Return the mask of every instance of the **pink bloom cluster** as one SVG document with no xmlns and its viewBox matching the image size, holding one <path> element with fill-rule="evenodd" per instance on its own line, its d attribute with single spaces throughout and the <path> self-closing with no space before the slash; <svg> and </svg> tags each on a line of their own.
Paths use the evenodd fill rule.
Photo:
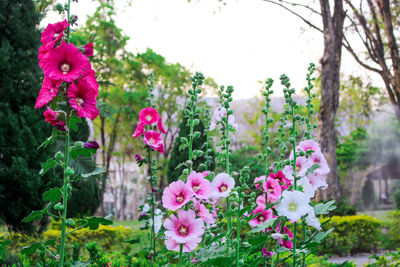
<svg viewBox="0 0 400 267">
<path fill-rule="evenodd" d="M 181 243 L 183 246 L 183 252 L 190 252 L 197 248 L 202 239 L 204 233 L 205 225 L 212 225 L 215 221 L 216 214 L 207 209 L 206 205 L 210 205 L 214 206 L 219 197 L 224 197 L 228 196 L 234 186 L 234 179 L 225 173 L 218 174 L 211 182 L 205 178 L 209 175 L 208 171 L 200 173 L 193 170 L 187 178 L 186 183 L 181 180 L 172 183 L 164 189 L 162 197 L 163 207 L 171 211 L 177 211 L 177 218 L 174 213 L 165 221 L 164 226 L 166 229 L 165 235 L 167 238 L 165 241 L 166 248 L 173 251 L 179 251 Z M 190 209 L 186 211 L 182 209 L 185 205 L 190 205 L 191 200 L 194 210 Z"/>
<path fill-rule="evenodd" d="M 95 77 L 95 73 L 90 64 L 88 57 L 93 56 L 93 43 L 86 44 L 81 50 L 74 45 L 66 43 L 64 34 L 70 26 L 66 20 L 60 22 L 48 25 L 43 32 L 41 38 L 42 45 L 39 50 L 39 64 L 45 75 L 42 86 L 36 101 L 35 108 L 41 108 L 51 102 L 57 95 L 66 96 L 72 108 L 75 109 L 79 117 L 88 118 L 93 120 L 100 114 L 95 104 L 97 104 L 96 98 L 98 94 L 98 84 Z M 48 107 L 44 114 L 46 121 L 61 130 L 65 130 L 65 123 L 59 119 L 58 112 L 52 110 Z"/>
<path fill-rule="evenodd" d="M 151 107 L 146 107 L 140 111 L 139 116 L 139 123 L 133 135 L 132 135 L 134 139 L 144 134 L 143 142 L 147 145 L 153 149 L 161 153 L 165 152 L 164 144 L 160 133 L 154 130 L 147 130 L 145 133 L 145 126 L 156 124 L 158 129 L 161 133 L 167 133 L 163 126 L 161 119 L 161 117 L 156 109 Z"/>
</svg>

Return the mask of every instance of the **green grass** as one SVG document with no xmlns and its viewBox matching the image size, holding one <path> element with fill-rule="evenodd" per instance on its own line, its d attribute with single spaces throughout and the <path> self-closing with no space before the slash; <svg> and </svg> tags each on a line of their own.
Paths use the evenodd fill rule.
<svg viewBox="0 0 400 267">
<path fill-rule="evenodd" d="M 357 215 L 365 214 L 366 215 L 374 217 L 377 219 L 382 221 L 385 222 L 389 220 L 387 216 L 387 214 L 393 211 L 394 210 L 373 210 L 371 211 L 367 211 L 357 212 Z"/>
<path fill-rule="evenodd" d="M 131 228 L 133 230 L 140 230 L 140 226 L 142 225 L 142 222 L 138 221 L 114 221 L 113 226 L 117 226 L 121 225 L 122 226 Z"/>
</svg>

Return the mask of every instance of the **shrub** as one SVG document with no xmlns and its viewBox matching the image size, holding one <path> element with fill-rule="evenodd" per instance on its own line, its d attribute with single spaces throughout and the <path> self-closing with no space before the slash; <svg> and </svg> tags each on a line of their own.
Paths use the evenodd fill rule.
<svg viewBox="0 0 400 267">
<path fill-rule="evenodd" d="M 400 266 L 400 248 L 399 250 L 398 248 L 397 253 L 393 252 L 388 252 L 383 255 L 379 257 L 375 255 L 370 256 L 369 258 L 371 259 L 375 259 L 377 261 L 374 263 L 370 263 L 367 265 L 365 266 L 370 267 L 379 267 L 384 266 L 391 267 Z"/>
<path fill-rule="evenodd" d="M 329 222 L 327 228 L 334 228 L 334 230 L 321 245 L 321 253 L 342 255 L 349 254 L 353 254 L 363 252 L 370 252 L 375 251 L 382 237 L 381 226 L 382 222 L 376 219 L 376 218 L 364 215 L 357 216 L 345 216 L 341 217 L 337 216 L 331 217 Z"/>
<path fill-rule="evenodd" d="M 356 207 L 350 205 L 346 203 L 344 199 L 341 200 L 343 201 L 339 204 L 338 204 L 336 209 L 331 212 L 332 216 L 345 216 L 356 215 Z"/>
<path fill-rule="evenodd" d="M 384 225 L 384 226 L 387 230 L 383 238 L 384 247 L 388 249 L 399 248 L 400 246 L 400 210 L 399 210 L 387 213 L 387 220 L 385 220 Z"/>
<path fill-rule="evenodd" d="M 400 210 L 400 190 L 398 190 L 394 192 L 393 195 L 393 201 L 395 205 L 395 208 L 399 210 Z"/>
</svg>

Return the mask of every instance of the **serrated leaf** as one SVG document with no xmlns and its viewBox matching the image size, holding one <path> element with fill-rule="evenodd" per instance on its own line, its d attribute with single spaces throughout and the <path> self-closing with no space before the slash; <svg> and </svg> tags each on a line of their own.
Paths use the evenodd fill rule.
<svg viewBox="0 0 400 267">
<path fill-rule="evenodd" d="M 99 168 L 98 168 L 93 171 L 89 173 L 83 174 L 79 174 L 84 178 L 86 178 L 91 176 L 98 175 L 105 172 L 105 168 L 103 167 Z"/>
<path fill-rule="evenodd" d="M 43 176 L 46 173 L 51 169 L 55 168 L 57 165 L 57 164 L 56 160 L 52 159 L 48 159 L 46 162 L 41 164 L 42 169 L 40 170 L 39 175 Z"/>
<path fill-rule="evenodd" d="M 29 222 L 36 220 L 38 220 L 45 214 L 47 214 L 49 208 L 49 204 L 47 207 L 41 210 L 37 211 L 33 211 L 26 217 L 22 220 L 22 221 L 26 223 Z"/>
<path fill-rule="evenodd" d="M 186 144 L 181 144 L 179 147 L 179 152 L 185 149 L 187 146 Z"/>
<path fill-rule="evenodd" d="M 71 148 L 70 154 L 73 159 L 77 159 L 80 155 L 90 157 L 91 155 L 96 153 L 96 151 L 97 150 L 83 147 L 77 147 L 75 146 Z"/>
<path fill-rule="evenodd" d="M 261 231 L 267 228 L 268 228 L 272 227 L 275 222 L 276 221 L 278 217 L 270 219 L 265 222 L 258 225 L 251 230 L 252 233 L 256 233 Z"/>
<path fill-rule="evenodd" d="M 57 135 L 57 130 L 53 130 L 52 133 L 52 135 L 45 140 L 41 145 L 39 145 L 37 149 L 46 148 L 48 145 L 53 143 L 54 142 Z"/>
<path fill-rule="evenodd" d="M 316 215 L 324 214 L 328 214 L 331 211 L 335 209 L 336 209 L 335 200 L 331 200 L 325 203 L 321 203 L 314 206 L 313 208 Z"/>
<path fill-rule="evenodd" d="M 312 238 L 311 242 L 314 242 L 319 244 L 320 243 L 335 229 L 333 228 L 330 229 L 326 231 L 322 231 L 318 233 Z"/>
<path fill-rule="evenodd" d="M 82 228 L 88 228 L 91 230 L 96 230 L 98 229 L 100 225 L 112 225 L 113 223 L 112 221 L 105 218 L 99 217 L 92 217 L 84 220 L 79 220 L 78 223 L 80 224 L 84 223 L 83 224 Z"/>
<path fill-rule="evenodd" d="M 42 197 L 45 202 L 50 201 L 48 202 L 55 203 L 61 200 L 61 197 L 62 193 L 60 189 L 61 188 L 53 188 L 43 193 Z"/>
<path fill-rule="evenodd" d="M 78 129 L 78 123 L 80 123 L 83 121 L 78 117 L 73 115 L 73 116 L 70 117 L 70 127 L 73 131 L 77 131 Z"/>
<path fill-rule="evenodd" d="M 42 243 L 40 242 L 36 243 L 34 243 L 29 246 L 27 246 L 23 247 L 21 253 L 28 255 L 32 255 L 39 249 L 43 247 Z"/>
<path fill-rule="evenodd" d="M 305 175 L 305 176 L 309 176 L 308 175 L 313 173 L 314 171 L 320 167 L 321 166 L 317 163 L 316 163 L 312 165 L 307 171 Z"/>
</svg>

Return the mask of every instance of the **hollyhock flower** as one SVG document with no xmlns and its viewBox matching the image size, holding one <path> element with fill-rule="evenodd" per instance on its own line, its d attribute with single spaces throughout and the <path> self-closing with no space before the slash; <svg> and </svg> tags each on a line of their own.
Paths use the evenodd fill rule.
<svg viewBox="0 0 400 267">
<path fill-rule="evenodd" d="M 259 195 L 256 199 L 256 204 L 259 206 L 261 206 L 265 208 L 266 206 L 266 195 L 265 193 L 261 195 Z"/>
<path fill-rule="evenodd" d="M 226 173 L 220 173 L 215 177 L 211 183 L 213 190 L 212 196 L 215 198 L 226 197 L 229 195 L 232 189 L 235 185 L 235 180 Z"/>
<path fill-rule="evenodd" d="M 254 218 L 249 221 L 249 225 L 253 228 L 258 225 L 265 222 L 270 219 L 273 218 L 273 213 L 272 209 L 265 210 L 263 206 L 258 206 L 251 212 L 254 214 L 258 214 L 257 217 Z"/>
<path fill-rule="evenodd" d="M 261 187 L 265 179 L 265 176 L 259 176 L 261 177 L 256 177 L 254 180 L 255 187 L 260 190 L 262 190 L 262 188 Z M 263 182 L 260 182 L 261 181 Z"/>
<path fill-rule="evenodd" d="M 149 146 L 153 149 L 161 153 L 165 153 L 163 141 L 160 133 L 153 130 L 148 130 L 144 135 L 144 143 Z"/>
<path fill-rule="evenodd" d="M 266 247 L 263 247 L 263 249 L 261 251 L 264 257 L 266 258 L 273 257 L 271 256 L 275 255 L 275 252 L 269 251 L 268 251 Z"/>
<path fill-rule="evenodd" d="M 202 174 L 205 179 L 210 173 L 210 171 L 203 171 Z"/>
<path fill-rule="evenodd" d="M 325 175 L 329 173 L 330 171 L 329 165 L 328 164 L 322 152 L 317 152 L 313 153 L 308 159 L 312 164 L 312 165 L 317 164 L 320 166 L 313 172 L 321 175 Z"/>
<path fill-rule="evenodd" d="M 88 57 L 94 56 L 93 55 L 93 43 L 87 43 L 87 44 L 83 46 L 83 54 Z"/>
<path fill-rule="evenodd" d="M 328 185 L 324 177 L 321 175 L 317 173 L 313 173 L 311 174 L 310 174 L 306 177 L 309 179 L 310 183 L 314 189 L 315 190 L 316 190 L 320 188 L 324 190 L 328 187 Z"/>
<path fill-rule="evenodd" d="M 136 155 L 135 153 L 134 159 L 135 157 L 135 161 L 139 163 L 139 162 L 143 161 L 144 158 L 140 155 L 142 154 L 137 153 Z"/>
<path fill-rule="evenodd" d="M 297 181 L 297 186 L 301 186 L 302 188 L 302 190 L 309 199 L 314 197 L 315 193 L 315 190 L 311 184 L 308 178 L 307 177 L 303 177 Z"/>
<path fill-rule="evenodd" d="M 209 181 L 203 177 L 205 176 L 201 173 L 198 173 L 194 171 L 192 171 L 187 178 L 187 183 L 195 195 L 197 197 L 201 199 L 209 199 L 212 193 L 212 189 L 210 181 Z"/>
<path fill-rule="evenodd" d="M 282 193 L 282 190 L 280 185 L 278 181 L 272 178 L 268 177 L 264 182 L 263 184 L 263 188 L 267 195 L 267 202 L 273 203 L 274 202 L 278 201 Z"/>
<path fill-rule="evenodd" d="M 150 211 L 150 207 L 149 204 L 145 203 L 142 208 L 142 212 L 145 213 L 149 212 Z"/>
<path fill-rule="evenodd" d="M 278 233 L 274 233 L 270 235 L 272 236 L 271 237 L 276 240 L 279 239 L 280 239 L 284 238 L 284 234 Z M 279 232 L 279 227 L 278 230 Z"/>
<path fill-rule="evenodd" d="M 279 216 L 284 216 L 294 222 L 298 221 L 301 217 L 308 213 L 309 207 L 310 209 L 309 203 L 309 199 L 305 193 L 296 190 L 294 191 L 285 191 L 282 193 L 282 197 L 281 201 L 277 204 L 275 208 Z"/>
<path fill-rule="evenodd" d="M 155 211 L 154 222 L 155 220 L 154 229 L 155 233 L 159 233 L 160 229 L 161 230 L 163 215 L 162 217 L 162 213 L 160 209 L 156 209 Z M 153 225 L 153 221 L 151 217 L 149 220 L 150 227 L 151 226 Z"/>
<path fill-rule="evenodd" d="M 292 185 L 292 181 L 286 178 L 286 177 L 281 170 L 276 173 L 270 173 L 269 177 L 275 179 L 279 182 L 280 185 L 282 190 L 286 190 L 287 189 Z"/>
<path fill-rule="evenodd" d="M 97 103 L 96 98 L 98 94 L 98 90 L 97 89 L 96 84 L 91 83 L 86 79 L 78 79 L 76 83 L 71 83 L 68 89 L 67 96 L 68 94 L 70 104 L 77 112 L 79 117 L 89 118 L 89 119 L 93 120 L 99 115 L 99 111 L 96 106 Z"/>
<path fill-rule="evenodd" d="M 200 203 L 200 201 L 194 201 L 194 206 L 197 212 L 197 216 L 204 220 L 205 222 L 209 224 L 213 224 L 215 221 L 213 216 L 210 212 L 206 207 L 205 205 Z"/>
<path fill-rule="evenodd" d="M 53 80 L 47 77 L 44 77 L 41 89 L 40 90 L 39 95 L 36 100 L 35 108 L 40 108 L 47 104 L 57 95 L 58 91 L 58 89 L 59 85 L 60 87 L 61 81 Z"/>
<path fill-rule="evenodd" d="M 187 211 L 180 209 L 178 212 L 178 218 L 173 214 L 165 220 L 164 225 L 166 229 L 165 233 L 166 237 L 174 239 L 177 243 L 185 243 L 194 240 L 198 238 L 204 234 L 204 221 L 201 219 L 196 219 L 196 213 L 192 210 Z"/>
<path fill-rule="evenodd" d="M 39 65 L 43 70 L 43 63 L 42 59 L 45 57 L 50 49 L 49 49 L 44 45 L 42 45 L 39 49 L 38 57 L 39 61 Z"/>
<path fill-rule="evenodd" d="M 66 130 L 65 127 L 66 123 L 64 121 L 60 121 L 58 118 L 59 113 L 56 111 L 51 110 L 50 106 L 49 108 L 48 106 L 46 110 L 43 114 L 45 118 L 45 121 L 56 127 L 59 130 L 65 131 Z"/>
<path fill-rule="evenodd" d="M 226 109 L 224 108 L 220 108 L 216 109 L 213 115 L 210 126 L 210 131 L 214 130 L 216 127 L 218 122 L 223 120 L 222 119 L 226 116 Z M 228 116 L 228 124 L 232 126 L 233 129 L 238 130 L 238 124 L 235 123 L 235 118 L 232 114 Z"/>
<path fill-rule="evenodd" d="M 307 225 L 311 226 L 320 231 L 321 229 L 321 225 L 318 219 L 315 214 L 314 209 L 311 207 L 309 210 L 308 214 L 306 218 L 306 221 Z"/>
<path fill-rule="evenodd" d="M 303 141 L 301 141 L 297 146 L 297 148 L 305 152 L 309 151 L 310 150 L 314 152 L 321 152 L 320 146 L 319 145 L 315 140 L 311 139 Z"/>
<path fill-rule="evenodd" d="M 201 241 L 201 238 L 199 237 L 196 238 L 190 241 L 185 242 L 183 246 L 183 250 L 182 251 L 186 253 L 186 252 L 190 252 L 196 249 Z M 174 239 L 170 238 L 169 238 L 164 241 L 164 242 L 168 250 L 173 251 L 179 252 L 180 250 L 180 243 L 176 242 Z"/>
<path fill-rule="evenodd" d="M 144 125 L 141 123 L 139 123 L 135 130 L 134 134 L 131 136 L 134 138 L 136 138 L 140 136 L 144 133 Z"/>
<path fill-rule="evenodd" d="M 99 144 L 95 141 L 90 141 L 92 142 L 85 142 L 84 145 L 85 148 L 88 148 L 98 150 L 96 149 L 100 148 Z"/>
<path fill-rule="evenodd" d="M 283 238 L 278 238 L 278 241 L 280 245 L 288 249 L 292 249 L 293 247 L 293 242 L 289 240 L 284 240 L 284 236 Z M 283 226 L 282 229 L 282 233 L 288 236 L 289 239 L 293 239 L 294 236 L 292 232 L 285 226 Z M 275 230 L 276 230 L 277 233 L 280 233 L 280 223 L 279 223 Z"/>
<path fill-rule="evenodd" d="M 50 78 L 56 80 L 60 80 L 70 82 L 78 78 L 83 74 L 89 63 L 88 59 L 79 51 L 79 49 L 72 44 L 68 44 L 63 42 L 60 46 L 54 49 L 49 50 L 47 54 L 43 56 L 40 63 L 43 69 L 44 74 Z"/>
<path fill-rule="evenodd" d="M 164 208 L 169 209 L 167 210 L 175 211 L 182 207 L 184 205 L 192 199 L 193 193 L 188 185 L 183 182 L 182 180 L 179 180 L 175 182 L 172 182 L 169 186 L 164 189 L 162 199 L 163 204 Z"/>
<path fill-rule="evenodd" d="M 66 29 L 69 25 L 67 21 L 68 20 L 65 20 L 60 22 L 48 25 L 43 32 L 41 37 L 41 41 L 45 46 L 49 48 L 53 48 L 57 41 L 61 40 Z"/>
<path fill-rule="evenodd" d="M 312 164 L 305 156 L 303 157 L 297 157 L 296 160 L 296 173 L 297 177 L 305 176 L 305 175 L 307 171 L 312 165 Z M 286 178 L 287 178 L 293 181 L 294 180 L 293 173 L 293 167 L 292 165 L 288 165 L 284 167 L 283 171 L 282 171 Z"/>
<path fill-rule="evenodd" d="M 144 126 L 149 125 L 156 123 L 157 123 L 157 126 L 160 132 L 165 133 L 166 133 L 166 131 L 163 126 L 162 124 L 161 117 L 156 109 L 151 107 L 147 107 L 143 109 L 142 109 L 139 114 L 139 123 L 143 124 Z"/>
</svg>

